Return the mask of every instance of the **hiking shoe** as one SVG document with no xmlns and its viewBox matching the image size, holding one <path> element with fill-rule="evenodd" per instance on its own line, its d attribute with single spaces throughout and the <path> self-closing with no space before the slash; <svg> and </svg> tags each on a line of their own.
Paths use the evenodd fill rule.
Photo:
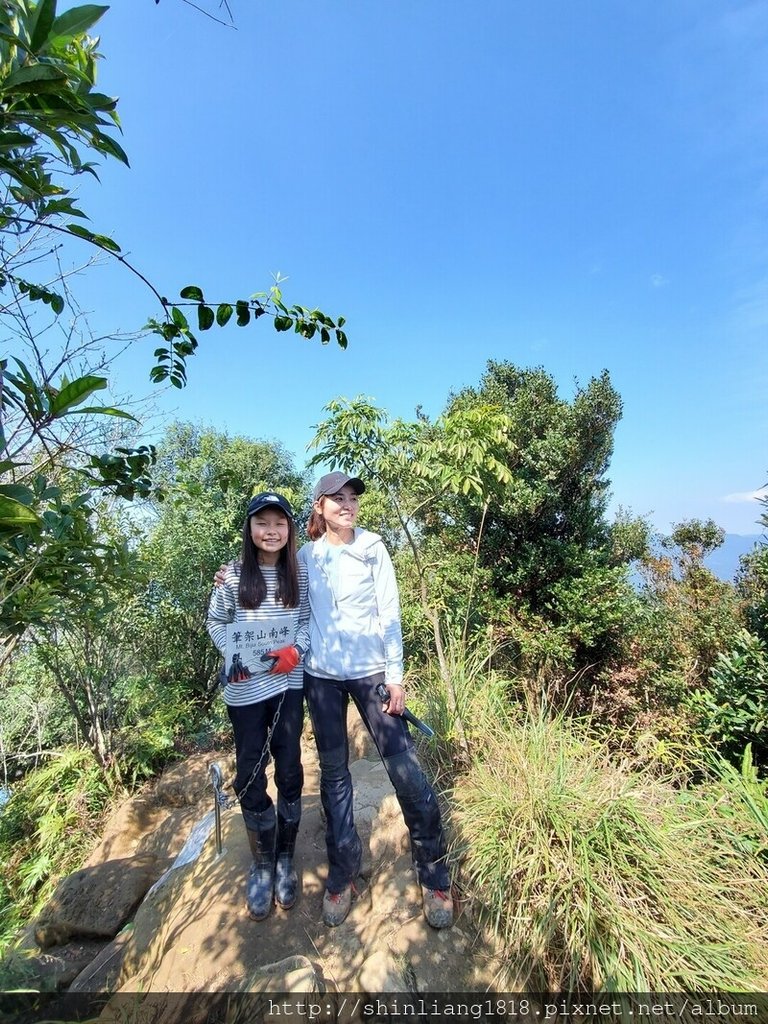
<svg viewBox="0 0 768 1024">
<path fill-rule="evenodd" d="M 450 891 L 429 888 L 422 886 L 423 908 L 425 917 L 429 925 L 437 929 L 450 927 L 453 922 L 453 900 Z"/>
<path fill-rule="evenodd" d="M 331 893 L 327 888 L 324 894 L 322 916 L 323 923 L 330 927 L 338 926 L 345 920 L 351 907 L 354 887 L 351 883 L 339 893 Z"/>
</svg>

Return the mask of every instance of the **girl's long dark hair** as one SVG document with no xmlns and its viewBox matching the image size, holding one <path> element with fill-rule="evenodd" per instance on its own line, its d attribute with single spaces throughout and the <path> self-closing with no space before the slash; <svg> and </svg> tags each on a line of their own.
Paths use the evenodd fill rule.
<svg viewBox="0 0 768 1024">
<path fill-rule="evenodd" d="M 266 582 L 258 562 L 258 550 L 253 542 L 250 532 L 250 516 L 244 522 L 240 561 L 240 574 L 238 592 L 238 599 L 241 607 L 248 609 L 257 609 L 267 596 Z M 295 526 L 291 517 L 285 516 L 289 528 L 287 543 L 280 551 L 277 566 L 278 582 L 275 597 L 287 608 L 299 606 L 299 592 Z M 285 514 L 279 507 L 274 507 L 284 515 Z"/>
</svg>

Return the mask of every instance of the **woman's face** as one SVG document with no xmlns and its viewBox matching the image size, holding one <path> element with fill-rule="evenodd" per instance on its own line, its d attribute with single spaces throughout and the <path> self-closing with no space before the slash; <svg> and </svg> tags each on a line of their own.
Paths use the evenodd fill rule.
<svg viewBox="0 0 768 1024">
<path fill-rule="evenodd" d="M 263 564 L 276 564 L 279 558 L 280 551 L 286 546 L 289 536 L 289 524 L 286 515 L 277 508 L 268 507 L 252 515 L 249 520 L 251 540 L 258 550 L 258 560 Z"/>
<path fill-rule="evenodd" d="M 350 485 L 346 484 L 338 492 L 325 496 L 315 503 L 315 510 L 323 516 L 327 528 L 335 532 L 354 529 L 359 509 L 359 497 Z"/>
</svg>

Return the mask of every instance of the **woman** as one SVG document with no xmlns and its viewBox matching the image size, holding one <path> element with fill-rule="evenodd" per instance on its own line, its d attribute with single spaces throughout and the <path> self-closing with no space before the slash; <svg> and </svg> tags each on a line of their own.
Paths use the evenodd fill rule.
<svg viewBox="0 0 768 1024">
<path fill-rule="evenodd" d="M 352 782 L 348 766 L 347 707 L 351 697 L 376 745 L 394 787 L 410 835 L 412 855 L 421 887 L 426 920 L 436 929 L 452 925 L 453 911 L 443 829 L 438 803 L 420 765 L 404 718 L 403 659 L 398 590 L 391 561 L 379 535 L 356 527 L 360 495 L 365 491 L 363 481 L 335 471 L 322 477 L 315 488 L 313 510 L 308 527 L 310 542 L 299 551 L 299 564 L 308 574 L 311 613 L 310 647 L 305 663 L 305 691 L 318 751 L 321 773 L 321 798 L 326 818 L 326 840 L 329 870 L 323 905 L 323 921 L 330 926 L 341 925 L 349 911 L 361 862 L 361 842 L 354 824 Z M 390 698 L 384 705 L 375 689 L 383 682 Z"/>
<path fill-rule="evenodd" d="M 268 916 L 274 899 L 285 909 L 296 902 L 298 878 L 292 861 L 300 821 L 303 778 L 300 743 L 303 721 L 303 672 L 300 663 L 309 643 L 309 612 L 306 570 L 297 565 L 295 529 L 291 505 L 280 493 L 264 492 L 251 499 L 244 524 L 240 562 L 224 568 L 220 583 L 212 593 L 206 625 L 214 643 L 225 656 L 224 697 L 234 732 L 236 752 L 235 788 L 243 816 L 253 858 L 246 885 L 246 905 L 250 917 L 258 921 Z M 275 761 L 275 781 L 278 794 L 277 815 L 267 788 L 265 771 L 271 754 Z"/>
</svg>

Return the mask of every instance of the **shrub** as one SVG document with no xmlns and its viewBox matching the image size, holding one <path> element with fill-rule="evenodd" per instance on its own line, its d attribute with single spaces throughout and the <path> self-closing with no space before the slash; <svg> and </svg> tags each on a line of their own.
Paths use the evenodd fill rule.
<svg viewBox="0 0 768 1024">
<path fill-rule="evenodd" d="M 76 868 L 96 835 L 110 799 L 110 785 L 90 750 L 71 747 L 29 774 L 14 789 L 0 816 L 0 867 L 3 877 L 3 888 L 0 899 L 13 902 L 20 916 L 32 916 L 49 897 L 57 880 Z"/>
<path fill-rule="evenodd" d="M 768 651 L 764 642 L 745 628 L 737 633 L 730 651 L 718 655 L 706 685 L 696 690 L 690 698 L 690 707 L 697 718 L 702 731 L 714 741 L 725 757 L 737 764 L 741 761 L 746 745 L 751 745 L 755 763 L 761 766 L 768 766 L 768 656 Z"/>
<path fill-rule="evenodd" d="M 768 897 L 768 873 L 761 861 L 734 846 L 734 832 L 754 830 L 754 822 L 745 821 L 736 802 L 728 822 L 712 808 L 711 791 L 684 790 L 612 757 L 605 742 L 594 739 L 585 728 L 560 716 L 550 720 L 544 710 L 511 717 L 506 726 L 490 731 L 464 782 L 455 807 L 456 842 L 463 854 L 463 876 L 474 903 L 500 940 L 504 986 L 535 991 L 746 991 L 764 988 L 768 979 L 768 931 L 763 913 Z"/>
</svg>

